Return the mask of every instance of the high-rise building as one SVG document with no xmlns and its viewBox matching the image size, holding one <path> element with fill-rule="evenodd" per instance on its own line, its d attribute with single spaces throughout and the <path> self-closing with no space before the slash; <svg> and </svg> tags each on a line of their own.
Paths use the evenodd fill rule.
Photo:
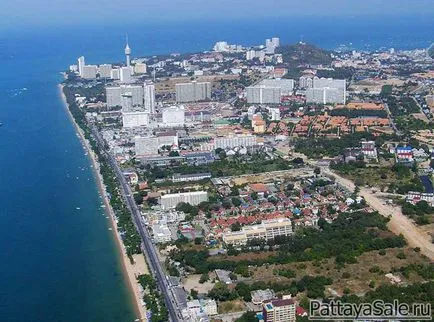
<svg viewBox="0 0 434 322">
<path fill-rule="evenodd" d="M 130 60 L 131 50 L 128 43 L 128 38 L 127 36 L 126 45 L 124 50 L 126 57 L 126 66 L 129 67 L 130 67 Z"/>
<path fill-rule="evenodd" d="M 270 87 L 277 87 L 281 89 L 281 95 L 290 95 L 293 93 L 294 85 L 294 80 L 290 79 L 265 79 L 258 84 L 259 85 Z"/>
<path fill-rule="evenodd" d="M 296 306 L 294 301 L 289 298 L 285 299 L 281 299 L 266 301 L 263 303 L 262 308 L 264 322 L 296 322 Z"/>
<path fill-rule="evenodd" d="M 80 56 L 78 59 L 78 68 L 79 76 L 82 77 L 83 73 L 83 68 L 85 65 L 85 58 L 84 56 Z"/>
<path fill-rule="evenodd" d="M 325 87 L 323 88 L 308 88 L 306 91 L 306 102 L 322 104 L 345 104 L 345 90 L 343 89 Z"/>
<path fill-rule="evenodd" d="M 342 89 L 346 89 L 346 80 L 335 79 L 331 78 L 322 78 L 314 77 L 313 82 L 313 87 L 316 88 L 325 88 L 325 87 Z"/>
<path fill-rule="evenodd" d="M 299 88 L 304 89 L 308 88 L 312 88 L 313 86 L 313 78 L 315 78 L 311 75 L 302 75 L 299 79 Z"/>
<path fill-rule="evenodd" d="M 120 87 L 106 87 L 106 98 L 107 106 L 110 107 L 121 106 L 121 98 L 122 92 Z"/>
<path fill-rule="evenodd" d="M 213 48 L 213 50 L 219 52 L 223 52 L 228 51 L 228 47 L 229 47 L 227 42 L 225 41 L 219 41 L 218 43 L 217 41 Z"/>
<path fill-rule="evenodd" d="M 279 47 L 280 45 L 280 38 L 276 37 L 274 37 L 271 39 L 271 43 L 272 43 L 274 47 Z"/>
<path fill-rule="evenodd" d="M 99 65 L 98 71 L 99 69 L 99 74 L 100 78 L 111 78 L 112 65 L 110 64 L 101 64 L 103 65 Z"/>
<path fill-rule="evenodd" d="M 81 77 L 85 79 L 96 79 L 98 69 L 96 65 L 84 65 L 82 68 L 82 72 Z"/>
<path fill-rule="evenodd" d="M 148 113 L 154 114 L 155 112 L 155 85 L 151 83 L 145 83 L 144 86 L 144 105 L 145 111 L 150 112 Z"/>
<path fill-rule="evenodd" d="M 119 80 L 120 78 L 120 70 L 119 68 L 115 68 L 111 70 L 111 73 L 110 78 L 114 80 Z"/>
<path fill-rule="evenodd" d="M 127 92 L 121 95 L 121 100 L 122 112 L 128 112 L 132 111 L 133 105 L 132 94 L 131 92 Z"/>
<path fill-rule="evenodd" d="M 246 60 L 253 60 L 256 56 L 256 51 L 252 49 L 251 50 L 247 50 L 246 53 Z"/>
<path fill-rule="evenodd" d="M 132 106 L 143 106 L 144 94 L 143 87 L 139 85 L 123 85 L 117 86 L 106 87 L 106 94 L 107 106 L 110 107 L 121 106 L 121 96 L 126 93 L 130 93 L 132 97 Z"/>
<path fill-rule="evenodd" d="M 345 104 L 346 100 L 346 80 L 341 80 L 329 78 L 322 78 L 314 77 L 312 83 L 312 88 L 308 88 L 306 92 L 306 101 L 309 102 L 324 104 Z"/>
<path fill-rule="evenodd" d="M 175 85 L 176 91 L 176 102 L 194 102 L 208 100 L 211 98 L 211 82 L 192 82 L 190 83 L 180 83 Z"/>
<path fill-rule="evenodd" d="M 164 126 L 173 127 L 179 126 L 183 126 L 185 122 L 185 110 L 183 106 L 172 106 L 174 107 L 165 108 L 162 113 L 162 121 Z"/>
<path fill-rule="evenodd" d="M 247 99 L 247 103 L 252 104 L 279 104 L 281 101 L 281 91 L 280 87 L 274 87 L 268 86 L 259 85 L 255 86 L 251 86 L 246 88 Z"/>
<path fill-rule="evenodd" d="M 125 66 L 120 68 L 120 81 L 124 83 L 130 83 L 131 81 L 131 67 L 129 66 Z"/>
</svg>

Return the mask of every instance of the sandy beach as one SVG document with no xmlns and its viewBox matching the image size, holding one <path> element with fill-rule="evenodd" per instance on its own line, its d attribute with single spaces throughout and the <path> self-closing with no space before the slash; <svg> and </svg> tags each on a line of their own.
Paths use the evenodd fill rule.
<svg viewBox="0 0 434 322">
<path fill-rule="evenodd" d="M 73 116 L 69 110 L 65 96 L 63 92 L 63 86 L 59 84 L 59 91 L 66 110 L 79 136 L 81 141 L 85 147 L 91 160 L 99 191 L 103 199 L 105 206 L 105 210 L 109 218 L 113 234 L 119 253 L 121 256 L 124 275 L 128 280 L 129 288 L 134 298 L 136 315 L 142 321 L 147 321 L 145 308 L 142 304 L 141 286 L 138 283 L 136 277 L 142 274 L 148 274 L 149 271 L 143 254 L 137 254 L 133 256 L 134 264 L 131 264 L 130 260 L 126 254 L 126 251 L 117 228 L 117 223 L 115 219 L 114 213 L 106 194 L 106 188 L 99 170 L 99 163 L 97 160 L 96 156 L 89 143 L 85 138 L 83 132 L 74 119 Z"/>
</svg>

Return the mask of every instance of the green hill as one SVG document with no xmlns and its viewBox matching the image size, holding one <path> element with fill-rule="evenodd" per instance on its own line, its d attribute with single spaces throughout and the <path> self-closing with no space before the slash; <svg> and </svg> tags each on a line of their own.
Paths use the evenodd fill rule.
<svg viewBox="0 0 434 322">
<path fill-rule="evenodd" d="M 283 58 L 284 64 L 290 67 L 295 67 L 302 64 L 317 65 L 329 65 L 332 61 L 331 55 L 329 51 L 322 49 L 311 44 L 298 43 L 291 45 L 284 45 L 277 48 L 275 52 L 282 54 Z"/>
</svg>

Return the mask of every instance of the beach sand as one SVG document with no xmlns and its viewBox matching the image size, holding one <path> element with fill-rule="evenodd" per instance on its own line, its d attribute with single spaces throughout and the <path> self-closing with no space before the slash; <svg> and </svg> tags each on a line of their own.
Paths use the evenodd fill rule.
<svg viewBox="0 0 434 322">
<path fill-rule="evenodd" d="M 83 132 L 74 119 L 73 116 L 69 110 L 65 96 L 63 92 L 63 86 L 59 85 L 60 94 L 69 117 L 74 125 L 76 131 L 79 135 L 82 142 L 86 148 L 94 169 L 94 173 L 96 177 L 99 191 L 103 199 L 105 206 L 105 210 L 109 217 L 112 228 L 113 235 L 122 260 L 123 271 L 129 282 L 129 288 L 135 300 L 135 305 L 134 305 L 137 317 L 143 321 L 147 321 L 145 308 L 142 304 L 142 292 L 141 287 L 137 281 L 136 276 L 143 274 L 150 274 L 143 254 L 137 254 L 133 256 L 134 264 L 132 264 L 129 258 L 126 254 L 126 251 L 117 228 L 117 224 L 115 218 L 114 213 L 106 194 L 106 188 L 103 182 L 103 179 L 99 171 L 99 163 L 97 160 L 96 156 L 89 143 L 85 138 Z"/>
</svg>

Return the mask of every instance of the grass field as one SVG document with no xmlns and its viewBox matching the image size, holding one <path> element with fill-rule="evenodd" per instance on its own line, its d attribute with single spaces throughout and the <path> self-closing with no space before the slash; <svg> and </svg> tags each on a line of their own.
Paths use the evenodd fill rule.
<svg viewBox="0 0 434 322">
<path fill-rule="evenodd" d="M 311 262 L 295 263 L 280 265 L 272 265 L 255 268 L 251 268 L 253 275 L 250 281 L 280 282 L 278 281 L 287 282 L 293 280 L 300 280 L 304 275 L 315 276 L 323 275 L 322 276 L 333 278 L 333 284 L 327 287 L 329 295 L 331 293 L 342 295 L 345 288 L 349 288 L 353 294 L 363 294 L 372 289 L 368 286 L 373 280 L 376 286 L 383 284 L 390 284 L 389 279 L 385 275 L 393 270 L 393 268 L 398 268 L 412 264 L 428 264 L 429 260 L 419 253 L 408 247 L 400 249 L 386 249 L 386 255 L 380 255 L 378 251 L 371 251 L 363 254 L 357 258 L 358 263 L 352 264 L 346 264 L 342 269 L 337 269 L 333 258 L 323 260 L 319 262 Z M 393 273 L 402 279 L 403 284 L 411 284 L 415 282 L 419 282 L 423 280 L 420 276 L 412 272 L 407 279 L 399 273 Z M 296 277 L 291 279 L 281 276 L 277 276 L 272 273 L 276 269 L 289 269 L 296 272 Z M 401 252 L 405 253 L 406 259 L 400 259 L 396 256 Z M 373 269 L 374 266 L 378 266 L 378 269 Z"/>
</svg>

